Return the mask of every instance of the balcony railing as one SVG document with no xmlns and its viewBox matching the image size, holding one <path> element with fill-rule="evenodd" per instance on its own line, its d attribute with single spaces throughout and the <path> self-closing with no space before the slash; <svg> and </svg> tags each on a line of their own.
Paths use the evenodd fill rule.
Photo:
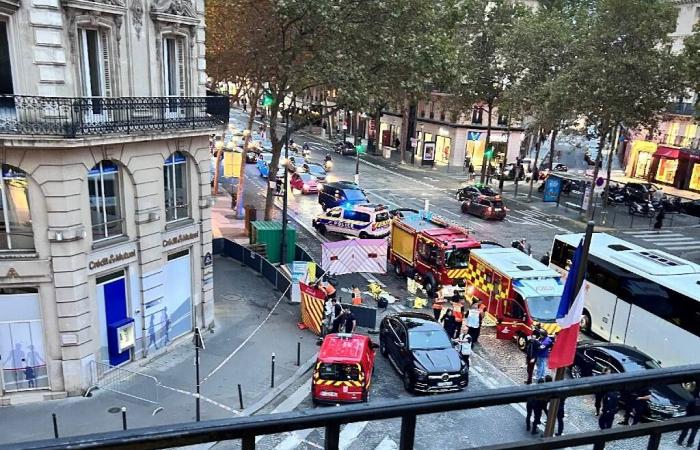
<svg viewBox="0 0 700 450">
<path fill-rule="evenodd" d="M 691 103 L 680 102 L 682 103 L 669 103 L 667 107 L 667 112 L 671 114 L 693 116 L 695 113 L 695 105 Z"/>
<path fill-rule="evenodd" d="M 515 386 L 459 394 L 374 402 L 368 405 L 357 405 L 265 415 L 206 421 L 197 423 L 167 425 L 163 426 L 23 443 L 6 446 L 8 450 L 41 450 L 70 448 L 93 449 L 153 449 L 177 447 L 210 442 L 241 440 L 241 449 L 248 450 L 256 448 L 256 436 L 313 428 L 324 428 L 325 450 L 338 450 L 341 424 L 400 418 L 400 450 L 408 450 L 414 447 L 417 419 L 421 415 L 520 403 L 532 398 L 547 399 L 571 397 L 615 390 L 633 392 L 644 386 L 700 382 L 700 365 L 696 365 L 599 376 L 544 384 Z M 603 450 L 607 442 L 637 437 L 648 437 L 647 450 L 658 450 L 662 434 L 700 425 L 700 415 L 611 429 L 591 431 L 550 438 L 494 444 L 481 449 L 553 449 L 587 445 L 593 445 L 593 450 Z M 470 430 L 466 424 L 464 432 L 479 432 Z"/>
<path fill-rule="evenodd" d="M 0 134 L 61 137 L 71 138 L 100 135 L 129 134 L 139 134 L 169 130 L 209 128 L 227 124 L 229 119 L 229 102 L 226 96 L 188 97 L 82 97 L 78 98 L 11 95 L 2 95 L 0 99 Z"/>
</svg>

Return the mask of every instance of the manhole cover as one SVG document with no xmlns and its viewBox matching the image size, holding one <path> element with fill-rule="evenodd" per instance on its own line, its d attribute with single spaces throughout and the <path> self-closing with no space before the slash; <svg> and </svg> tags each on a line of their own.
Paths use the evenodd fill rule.
<svg viewBox="0 0 700 450">
<path fill-rule="evenodd" d="M 121 407 L 112 407 L 108 409 L 108 412 L 114 414 L 121 412 Z"/>
</svg>

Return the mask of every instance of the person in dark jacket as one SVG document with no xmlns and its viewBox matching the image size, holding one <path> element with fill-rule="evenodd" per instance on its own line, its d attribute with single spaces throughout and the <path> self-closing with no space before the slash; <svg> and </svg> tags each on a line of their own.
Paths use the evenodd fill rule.
<svg viewBox="0 0 700 450">
<path fill-rule="evenodd" d="M 625 413 L 623 421 L 617 423 L 620 425 L 629 425 L 629 419 L 632 418 L 632 425 L 636 425 L 640 422 L 646 407 L 646 403 L 651 397 L 651 393 L 646 387 L 638 391 L 629 393 L 624 395 Z"/>
<path fill-rule="evenodd" d="M 537 426 L 541 423 L 542 413 L 545 412 L 547 405 L 547 400 L 534 397 L 527 400 L 526 405 L 526 430 L 531 432 L 533 435 L 537 434 Z M 541 384 L 545 382 L 544 378 L 537 379 L 537 384 Z M 532 417 L 532 425 L 529 423 Z"/>
<path fill-rule="evenodd" d="M 697 426 L 683 429 L 677 440 L 677 445 L 683 445 L 683 441 L 685 440 L 686 436 L 688 436 L 687 447 L 692 447 L 696 436 L 698 431 L 698 427 Z M 686 417 L 700 415 L 700 398 L 697 397 L 689 401 L 686 410 Z M 700 440 L 698 443 L 698 447 L 700 450 Z"/>
<path fill-rule="evenodd" d="M 664 219 L 665 219 L 665 213 L 663 205 L 659 207 L 659 211 L 656 217 L 655 223 L 654 225 L 654 229 L 658 231 L 662 228 Z"/>
<path fill-rule="evenodd" d="M 553 342 L 551 338 L 550 338 L 545 330 L 541 330 L 540 335 L 539 344 L 536 355 L 536 370 L 537 378 L 544 378 L 547 373 L 548 369 L 547 367 L 549 355 Z"/>
<path fill-rule="evenodd" d="M 526 357 L 526 365 L 527 375 L 526 384 L 531 384 L 532 382 L 533 373 L 535 368 L 537 350 L 539 346 L 539 329 L 536 327 L 532 334 L 528 338 L 525 351 Z"/>
<path fill-rule="evenodd" d="M 447 334 L 451 339 L 454 337 L 457 330 L 457 323 L 452 310 L 451 308 L 447 309 L 445 315 L 443 319 L 443 326 Z"/>
<path fill-rule="evenodd" d="M 608 429 L 612 427 L 616 413 L 617 413 L 620 399 L 620 394 L 616 391 L 610 391 L 604 393 L 601 398 L 601 405 L 602 409 L 599 418 L 599 426 L 601 430 Z"/>
<path fill-rule="evenodd" d="M 602 404 L 602 400 L 605 393 L 603 392 L 596 392 L 595 395 L 595 408 L 596 412 L 595 415 L 599 417 Z M 600 375 L 606 375 L 611 373 L 611 371 L 610 367 L 604 367 L 601 372 Z"/>
</svg>

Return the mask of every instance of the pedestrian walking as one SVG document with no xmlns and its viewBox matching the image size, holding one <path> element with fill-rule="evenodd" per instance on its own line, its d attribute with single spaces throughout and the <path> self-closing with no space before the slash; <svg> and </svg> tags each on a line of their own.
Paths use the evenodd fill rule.
<svg viewBox="0 0 700 450">
<path fill-rule="evenodd" d="M 474 174 L 475 170 L 473 165 L 470 161 L 469 163 L 468 168 L 469 175 L 469 179 L 472 180 L 474 179 Z"/>
<path fill-rule="evenodd" d="M 443 306 L 445 302 L 442 286 L 438 286 L 438 287 L 432 295 L 432 308 L 434 317 L 436 321 L 439 321 L 442 313 Z"/>
<path fill-rule="evenodd" d="M 601 430 L 612 428 L 615 416 L 617 413 L 620 399 L 620 395 L 618 391 L 610 391 L 602 394 L 601 401 L 601 405 L 602 409 L 599 418 L 599 426 Z"/>
<path fill-rule="evenodd" d="M 654 229 L 658 231 L 661 230 L 665 216 L 665 212 L 662 204 L 659 208 L 658 214 L 657 214 L 654 226 Z"/>
<path fill-rule="evenodd" d="M 453 339 L 457 331 L 457 326 L 456 321 L 451 308 L 448 308 L 445 313 L 443 320 L 443 326 L 449 338 Z"/>
<path fill-rule="evenodd" d="M 36 375 L 35 371 L 33 367 L 27 363 L 25 359 L 22 359 L 22 363 L 25 364 L 24 373 L 28 388 L 35 388 L 36 386 Z"/>
<path fill-rule="evenodd" d="M 527 375 L 526 384 L 531 384 L 536 361 L 537 350 L 540 344 L 539 339 L 539 330 L 537 327 L 533 332 L 528 338 L 525 351 L 526 357 L 526 365 Z"/>
<path fill-rule="evenodd" d="M 540 259 L 540 262 L 545 265 L 548 266 L 550 262 L 550 254 L 548 250 Z"/>
<path fill-rule="evenodd" d="M 526 430 L 531 432 L 533 435 L 537 434 L 537 426 L 541 424 L 542 413 L 546 410 L 547 401 L 544 399 L 534 397 L 528 399 L 526 403 Z M 543 377 L 537 380 L 537 384 L 541 384 L 545 382 Z M 532 424 L 529 422 L 532 418 Z"/>
<path fill-rule="evenodd" d="M 688 447 L 692 447 L 694 443 L 698 430 L 699 426 L 695 426 L 691 428 L 686 428 L 682 430 L 677 440 L 677 445 L 682 445 L 687 435 L 688 439 L 686 445 Z M 695 416 L 700 415 L 700 398 L 696 397 L 688 402 L 686 409 L 686 417 Z M 700 440 L 698 443 L 698 449 L 700 449 Z"/>
<path fill-rule="evenodd" d="M 477 344 L 480 333 L 480 322 L 481 322 L 478 302 L 472 303 L 467 315 L 466 320 L 466 324 L 468 328 L 468 333 L 472 340 L 472 344 Z"/>
<path fill-rule="evenodd" d="M 243 110 L 245 113 L 247 110 L 247 101 L 244 97 L 241 101 Z"/>
<path fill-rule="evenodd" d="M 547 373 L 547 365 L 550 351 L 553 343 L 551 338 L 550 338 L 545 330 L 541 330 L 539 334 L 539 344 L 537 349 L 536 358 L 536 374 L 537 378 L 544 378 Z"/>
</svg>

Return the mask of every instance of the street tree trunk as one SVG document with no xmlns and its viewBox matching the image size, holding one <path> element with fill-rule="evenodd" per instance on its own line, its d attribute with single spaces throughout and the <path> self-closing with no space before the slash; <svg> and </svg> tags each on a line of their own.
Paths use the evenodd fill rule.
<svg viewBox="0 0 700 450">
<path fill-rule="evenodd" d="M 550 150 L 549 154 L 548 167 L 550 171 L 552 170 L 553 166 L 553 161 L 555 149 L 555 143 L 556 137 L 558 133 L 558 128 L 554 128 L 552 131 L 552 135 L 550 145 Z"/>
<path fill-rule="evenodd" d="M 239 183 L 237 188 L 236 201 L 236 216 L 239 220 L 244 218 L 244 188 L 246 164 L 245 160 L 249 143 L 251 139 L 252 135 L 255 116 L 257 110 L 257 106 L 260 95 L 260 88 L 257 84 L 252 98 L 250 98 L 250 110 L 247 125 L 247 133 L 245 134 L 243 148 L 241 164 L 239 174 Z"/>
<path fill-rule="evenodd" d="M 378 107 L 375 112 L 375 116 L 374 119 L 375 123 L 374 140 L 374 154 L 381 154 L 380 149 L 381 135 L 380 137 L 381 125 L 381 117 L 382 107 Z"/>
<path fill-rule="evenodd" d="M 215 166 L 215 170 L 213 180 L 212 195 L 216 196 L 218 195 L 218 191 L 219 173 L 221 165 L 221 161 L 224 151 L 223 147 L 216 149 Z M 225 133 L 221 136 L 222 143 L 224 138 Z M 216 137 L 214 142 L 216 145 Z"/>
<path fill-rule="evenodd" d="M 489 101 L 487 104 L 488 109 L 487 114 L 487 127 L 485 143 L 484 152 L 482 160 L 482 166 L 480 179 L 480 183 L 484 184 L 488 168 L 488 162 L 487 153 L 489 149 L 492 124 L 492 113 L 493 101 Z M 507 150 L 506 153 L 507 156 Z"/>
<path fill-rule="evenodd" d="M 285 137 L 280 138 L 277 133 L 277 123 L 280 106 L 278 98 L 270 108 L 269 121 L 269 130 L 272 143 L 272 158 L 269 165 L 268 182 L 266 196 L 264 220 L 272 220 L 275 196 L 275 187 L 281 152 Z"/>
<path fill-rule="evenodd" d="M 538 127 L 538 131 L 536 137 L 536 142 L 535 146 L 536 150 L 533 165 L 532 167 L 538 167 L 538 175 L 539 173 L 538 161 L 540 152 L 541 144 L 542 129 Z M 531 200 L 533 190 L 533 186 L 535 181 L 535 175 L 534 170 L 531 173 L 531 175 L 527 199 L 528 203 Z"/>
<path fill-rule="evenodd" d="M 409 134 L 410 110 L 410 101 L 405 101 L 403 106 L 402 117 L 402 126 L 401 133 L 400 144 L 397 149 L 400 153 L 400 164 L 405 164 L 405 153 L 404 148 L 407 148 L 408 142 L 411 136 Z"/>
<path fill-rule="evenodd" d="M 605 140 L 610 130 L 608 126 L 604 126 L 599 128 L 599 137 L 600 139 L 599 148 L 594 164 L 594 170 L 592 178 L 592 182 L 590 188 L 591 190 L 586 207 L 586 215 L 587 221 L 591 221 L 593 217 L 593 213 L 594 193 L 595 182 L 598 176 L 599 170 L 599 165 L 602 158 L 603 148 L 605 144 Z"/>
<path fill-rule="evenodd" d="M 618 140 L 616 137 L 618 126 L 615 126 L 612 131 L 611 136 L 611 147 L 608 156 L 606 177 L 603 198 L 603 204 L 606 208 L 608 204 L 609 188 L 613 157 L 616 149 L 619 145 Z"/>
</svg>

